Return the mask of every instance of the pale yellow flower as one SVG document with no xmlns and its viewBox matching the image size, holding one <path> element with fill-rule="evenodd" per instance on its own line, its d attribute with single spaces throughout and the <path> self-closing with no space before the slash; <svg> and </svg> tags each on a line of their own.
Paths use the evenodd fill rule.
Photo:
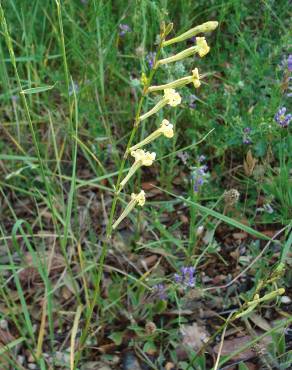
<svg viewBox="0 0 292 370">
<path fill-rule="evenodd" d="M 155 160 L 156 154 L 155 152 L 149 153 L 151 152 L 147 152 L 142 149 L 137 149 L 139 150 L 134 150 L 131 152 L 131 156 L 135 158 L 135 162 L 141 162 L 141 166 L 151 166 Z"/>
<path fill-rule="evenodd" d="M 198 53 L 200 57 L 204 56 L 208 53 L 210 49 L 206 41 L 205 37 L 197 37 L 196 40 L 196 45 L 186 49 L 172 56 L 159 60 L 156 64 L 156 68 L 160 65 L 162 65 L 178 61 L 186 58 L 195 54 L 196 53 Z"/>
<path fill-rule="evenodd" d="M 200 76 L 198 70 L 198 68 L 194 68 L 196 69 L 192 70 L 192 81 L 194 85 L 195 88 L 199 88 L 201 84 L 200 80 Z"/>
<path fill-rule="evenodd" d="M 181 102 L 181 98 L 180 94 L 175 91 L 174 89 L 168 88 L 164 90 L 164 98 L 167 99 L 168 103 L 170 106 L 174 107 L 180 104 Z"/>
<path fill-rule="evenodd" d="M 174 136 L 173 125 L 166 119 L 165 118 L 162 122 L 160 127 L 157 131 L 161 132 L 164 136 L 168 138 L 172 138 Z"/>
<path fill-rule="evenodd" d="M 141 189 L 140 193 L 137 194 L 133 193 L 131 195 L 131 199 L 135 201 L 138 205 L 142 206 L 144 205 L 146 200 L 145 196 L 145 192 L 142 190 Z"/>
<path fill-rule="evenodd" d="M 182 87 L 190 83 L 194 83 L 195 88 L 198 88 L 201 84 L 200 80 L 201 76 L 199 75 L 198 68 L 195 68 L 192 72 L 192 76 L 190 76 L 184 77 L 166 84 L 154 86 L 149 87 L 147 91 L 147 92 L 151 92 L 168 89 L 171 88 L 177 88 Z"/>
<path fill-rule="evenodd" d="M 117 227 L 120 223 L 133 209 L 138 203 L 139 206 L 143 206 L 145 203 L 145 193 L 142 189 L 139 194 L 132 193 L 131 195 L 131 199 L 130 201 L 122 213 L 113 225 L 112 228 L 114 229 L 118 228 Z"/>
<path fill-rule="evenodd" d="M 204 57 L 210 50 L 210 48 L 207 43 L 205 37 L 197 37 L 196 40 L 197 47 L 198 49 L 198 53 L 200 57 Z"/>
<path fill-rule="evenodd" d="M 129 152 L 137 151 L 137 149 L 142 147 L 148 144 L 160 136 L 163 135 L 168 138 L 172 138 L 174 135 L 173 126 L 168 120 L 164 119 L 161 124 L 160 127 L 143 140 L 129 149 Z"/>
<path fill-rule="evenodd" d="M 174 107 L 181 103 L 181 96 L 173 89 L 165 89 L 164 92 L 164 97 L 149 111 L 145 113 L 139 117 L 139 121 L 145 120 L 147 118 L 156 113 L 166 105 L 170 105 L 170 106 Z"/>
<path fill-rule="evenodd" d="M 120 182 L 119 187 L 117 191 L 119 193 L 128 181 L 141 166 L 151 166 L 155 160 L 156 154 L 155 152 L 149 153 L 151 152 L 147 152 L 142 149 L 139 149 L 131 151 L 131 155 L 135 158 L 135 160 L 128 173 L 124 179 Z"/>
</svg>

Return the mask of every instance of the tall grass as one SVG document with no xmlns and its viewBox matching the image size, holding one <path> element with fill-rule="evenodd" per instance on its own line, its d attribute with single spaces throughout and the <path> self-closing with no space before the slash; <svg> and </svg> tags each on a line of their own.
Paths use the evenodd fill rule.
<svg viewBox="0 0 292 370">
<path fill-rule="evenodd" d="M 9 0 L 0 4 L 0 89 L 1 109 L 0 163 L 1 217 L 0 256 L 8 254 L 1 267 L 0 293 L 2 317 L 8 321 L 16 338 L 0 351 L 15 369 L 23 369 L 14 351 L 18 344 L 28 349 L 41 369 L 49 368 L 47 354 L 55 367 L 59 365 L 55 353 L 69 347 L 72 369 L 91 357 L 91 341 L 102 343 L 114 329 L 120 315 L 129 309 L 137 321 L 144 316 L 143 300 L 160 276 L 132 265 L 127 253 L 134 250 L 137 255 L 155 251 L 163 257 L 174 273 L 186 261 L 196 264 L 199 271 L 201 262 L 208 260 L 217 227 L 221 223 L 243 231 L 260 240 L 271 240 L 259 225 L 285 225 L 285 241 L 280 246 L 282 256 L 275 263 L 286 262 L 291 245 L 289 204 L 291 199 L 289 171 L 291 167 L 291 143 L 285 130 L 280 132 L 272 118 L 283 100 L 284 82 L 279 64 L 289 45 L 289 2 L 285 0 L 256 2 L 232 0 L 224 1 L 159 0 L 123 1 L 35 1 Z M 180 138 L 170 143 L 152 143 L 158 158 L 156 169 L 129 183 L 130 190 L 146 185 L 157 197 L 146 206 L 142 213 L 128 216 L 140 226 L 128 235 L 121 233 L 111 239 L 106 237 L 106 226 L 109 235 L 113 215 L 110 211 L 110 202 L 115 201 L 114 185 L 129 168 L 121 153 L 131 138 L 132 117 L 149 108 L 147 102 L 139 100 L 142 89 L 139 83 L 142 72 L 149 72 L 145 56 L 152 50 L 161 21 L 173 22 L 177 34 L 210 19 L 217 19 L 220 24 L 218 31 L 210 37 L 212 52 L 204 61 L 204 69 L 209 71 L 202 89 L 197 95 L 196 109 L 189 109 L 188 100 L 193 91 L 183 90 L 184 109 L 171 114 Z M 241 167 L 248 148 L 241 144 L 244 127 L 252 127 L 252 153 L 266 171 L 263 179 L 247 178 Z M 211 176 L 202 193 L 196 197 L 189 179 L 192 165 L 200 154 L 207 155 Z M 223 214 L 221 194 L 235 185 L 246 195 L 247 220 L 236 212 Z M 256 201 L 263 194 L 273 197 L 275 214 L 267 216 L 257 224 Z M 195 61 L 168 67 L 163 72 L 168 81 L 187 75 Z M 197 229 L 201 225 L 215 229 L 211 241 L 204 250 L 198 249 Z M 38 272 L 41 289 L 32 284 L 31 291 L 20 278 L 29 266 Z M 64 261 L 63 269 L 57 278 L 52 274 L 54 256 L 62 254 Z M 152 132 L 156 121 L 142 125 L 141 138 Z M 128 23 L 132 30 L 123 37 L 118 36 L 120 23 Z M 59 341 L 58 332 L 63 331 L 68 322 L 67 338 Z M 186 233 L 184 219 L 177 214 L 191 215 Z M 178 155 L 184 153 L 190 155 L 187 164 L 183 164 Z M 113 286 L 106 288 L 106 274 L 112 275 Z M 266 271 L 263 262 L 257 261 L 258 271 Z M 155 307 L 147 319 L 153 318 L 160 308 Z M 223 365 L 235 353 L 219 361 L 219 366 Z M 158 70 L 155 82 L 161 81 L 162 72 Z M 35 320 L 34 306 L 38 307 L 40 313 Z M 122 205 L 126 205 L 126 197 L 119 195 Z M 287 326 L 289 320 L 280 322 L 279 328 Z M 121 261 L 126 261 L 130 267 L 123 269 Z M 170 338 L 176 324 L 168 328 Z M 201 67 L 201 61 L 196 61 L 196 66 Z"/>
</svg>

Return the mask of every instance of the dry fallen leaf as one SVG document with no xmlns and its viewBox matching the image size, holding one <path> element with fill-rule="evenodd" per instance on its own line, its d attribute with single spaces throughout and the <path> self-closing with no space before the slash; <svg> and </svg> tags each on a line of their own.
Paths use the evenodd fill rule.
<svg viewBox="0 0 292 370">
<path fill-rule="evenodd" d="M 244 171 L 247 176 L 251 176 L 253 173 L 255 166 L 257 162 L 258 161 L 254 158 L 253 158 L 251 150 L 250 149 L 247 153 L 246 158 L 244 161 L 243 168 L 244 166 Z"/>
<path fill-rule="evenodd" d="M 40 283 L 42 280 L 37 267 L 34 264 L 32 255 L 30 253 L 26 253 L 23 261 L 25 266 L 19 273 L 19 278 L 22 283 L 26 285 L 36 283 Z M 47 269 L 50 265 L 50 277 L 63 271 L 65 267 L 65 260 L 63 256 L 59 254 L 54 254 L 51 260 L 51 252 L 45 252 L 38 260 L 39 263 L 45 264 Z"/>
<path fill-rule="evenodd" d="M 253 312 L 249 315 L 249 319 L 256 325 L 261 329 L 265 331 L 268 331 L 272 329 L 272 327 L 268 322 L 268 321 L 261 316 L 257 314 L 254 312 Z"/>
<path fill-rule="evenodd" d="M 199 351 L 203 345 L 208 341 L 209 335 L 204 326 L 200 326 L 195 322 L 191 325 L 186 325 L 182 326 L 181 331 L 181 332 L 183 336 L 183 344 L 191 348 L 196 351 Z"/>
<path fill-rule="evenodd" d="M 222 349 L 221 354 L 221 356 L 229 355 L 238 350 L 252 341 L 254 339 L 249 335 L 244 335 L 246 336 L 236 337 L 228 340 L 224 340 Z M 231 360 L 237 361 L 241 361 L 248 360 L 256 356 L 257 356 L 257 352 L 252 348 L 247 348 L 246 350 L 242 351 L 234 356 Z M 264 337 L 261 341 L 257 343 L 257 345 L 265 348 L 271 341 L 271 337 Z M 219 351 L 219 349 L 220 343 L 219 343 L 214 347 L 214 351 L 217 355 Z M 258 335 L 262 334 L 260 332 L 256 334 Z"/>
</svg>

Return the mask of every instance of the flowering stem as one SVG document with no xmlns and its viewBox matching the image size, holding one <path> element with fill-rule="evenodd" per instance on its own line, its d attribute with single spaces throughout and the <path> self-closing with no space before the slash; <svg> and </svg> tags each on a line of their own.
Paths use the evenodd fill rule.
<svg viewBox="0 0 292 370">
<path fill-rule="evenodd" d="M 106 237 L 103 244 L 99 261 L 96 281 L 92 300 L 90 306 L 88 310 L 85 324 L 80 340 L 79 350 L 75 358 L 76 359 L 75 366 L 76 367 L 79 361 L 81 354 L 81 352 L 87 339 L 92 316 L 95 307 L 100 294 L 100 283 L 102 275 L 104 262 L 107 252 L 107 247 L 110 241 L 113 229 L 113 225 L 112 225 L 116 207 L 118 198 L 118 194 L 116 191 L 115 193 L 112 204 L 109 218 L 106 231 Z M 155 68 L 151 70 L 150 74 L 139 101 L 132 130 L 119 170 L 117 181 L 115 186 L 115 190 L 119 188 L 129 149 L 134 139 L 136 133 L 138 129 L 139 122 L 139 118 L 141 113 L 143 103 L 146 96 L 148 92 L 148 89 L 155 74 L 156 70 Z M 161 40 L 158 46 L 157 52 L 155 58 L 154 65 L 155 65 L 160 55 L 163 41 L 164 41 L 164 37 L 161 37 Z"/>
</svg>

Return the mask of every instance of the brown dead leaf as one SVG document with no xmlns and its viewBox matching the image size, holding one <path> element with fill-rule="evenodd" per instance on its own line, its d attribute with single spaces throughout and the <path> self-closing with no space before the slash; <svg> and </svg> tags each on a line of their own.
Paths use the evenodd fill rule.
<svg viewBox="0 0 292 370">
<path fill-rule="evenodd" d="M 14 340 L 16 339 L 7 331 L 0 328 L 0 352 L 3 348 L 3 352 L 6 349 L 2 347 L 4 347 Z M 0 356 L 0 360 L 1 368 L 5 369 L 10 367 L 9 363 L 6 357 L 7 355 L 7 353 L 6 352 L 6 356 Z"/>
<path fill-rule="evenodd" d="M 14 339 L 15 341 L 15 339 L 10 332 L 7 331 L 0 328 L 0 344 L 6 345 L 13 341 Z"/>
<path fill-rule="evenodd" d="M 268 331 L 272 329 L 272 327 L 268 322 L 268 321 L 261 316 L 257 314 L 254 312 L 253 312 L 249 315 L 249 319 L 256 325 L 261 329 L 265 331 Z"/>
<path fill-rule="evenodd" d="M 40 283 L 42 280 L 37 267 L 34 264 L 32 255 L 27 252 L 24 258 L 24 263 L 25 267 L 19 273 L 19 278 L 22 283 L 26 285 Z M 54 275 L 59 273 L 64 270 L 65 266 L 65 261 L 63 256 L 59 254 L 55 254 L 51 259 L 51 252 L 45 252 L 38 262 L 45 265 L 48 269 L 50 264 L 50 277 L 54 276 Z"/>
<path fill-rule="evenodd" d="M 257 161 L 252 155 L 252 153 L 250 149 L 247 153 L 246 158 L 244 161 L 243 165 L 245 174 L 248 176 L 251 176 L 253 173 L 255 166 L 257 162 Z"/>
<path fill-rule="evenodd" d="M 235 240 L 243 240 L 247 238 L 248 236 L 249 235 L 245 232 L 236 232 L 232 234 L 232 235 Z"/>
<path fill-rule="evenodd" d="M 221 354 L 221 356 L 229 355 L 245 345 L 252 340 L 252 337 L 248 335 L 244 335 L 246 336 L 239 337 L 235 337 L 231 339 L 227 340 L 224 340 L 222 349 Z M 256 355 L 254 351 L 253 350 L 249 348 L 233 357 L 232 360 L 236 361 L 247 360 L 252 358 Z M 219 343 L 214 347 L 214 351 L 217 355 L 218 354 L 220 345 L 220 343 Z"/>
<path fill-rule="evenodd" d="M 245 336 L 235 337 L 228 340 L 224 340 L 222 349 L 221 356 L 229 355 L 238 350 L 252 341 L 254 339 L 249 335 L 243 335 Z M 253 348 L 249 348 L 233 356 L 231 360 L 238 361 L 243 361 L 248 360 L 256 356 L 257 356 L 257 352 Z M 261 341 L 256 344 L 260 347 L 266 348 L 271 341 L 271 337 L 264 337 Z M 214 347 L 214 351 L 217 355 L 219 351 L 220 342 Z M 262 332 L 255 333 L 259 336 Z"/>
<path fill-rule="evenodd" d="M 200 326 L 195 322 L 191 325 L 185 325 L 181 328 L 181 332 L 183 336 L 183 340 L 182 342 L 184 346 L 191 347 L 194 351 L 199 351 L 203 345 L 208 341 L 209 335 L 205 327 L 204 326 Z"/>
</svg>

